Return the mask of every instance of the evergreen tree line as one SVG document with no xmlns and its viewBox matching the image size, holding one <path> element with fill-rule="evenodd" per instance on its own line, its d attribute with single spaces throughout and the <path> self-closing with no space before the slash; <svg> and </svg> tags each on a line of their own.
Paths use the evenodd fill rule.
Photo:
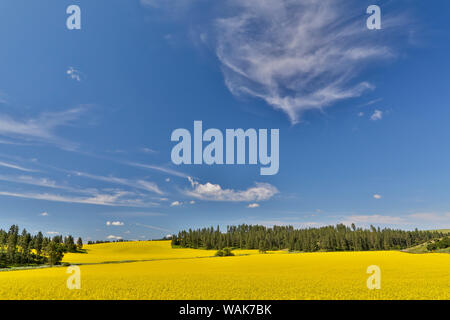
<svg viewBox="0 0 450 320">
<path fill-rule="evenodd" d="M 17 224 L 10 227 L 8 232 L 0 228 L 0 268 L 15 266 L 35 265 L 44 264 L 56 265 L 60 263 L 63 257 L 65 252 L 76 252 L 81 250 L 83 246 L 83 242 L 80 237 L 75 244 L 74 238 L 70 235 L 63 238 L 61 235 L 50 237 L 44 237 L 41 231 L 35 235 L 31 235 L 25 228 L 20 233 Z"/>
<path fill-rule="evenodd" d="M 431 239 L 442 237 L 444 234 L 434 231 L 406 231 L 386 228 L 382 230 L 371 225 L 369 229 L 358 228 L 353 224 L 349 227 L 342 224 L 317 228 L 296 229 L 292 226 L 275 226 L 271 228 L 259 225 L 248 225 L 244 224 L 237 226 L 228 226 L 226 232 L 221 232 L 218 226 L 215 230 L 213 227 L 194 230 L 182 231 L 172 237 L 172 247 L 215 249 L 220 250 L 224 248 L 257 249 L 261 251 L 286 249 L 293 251 L 313 252 L 318 251 L 357 251 L 402 249 L 423 243 Z"/>
</svg>

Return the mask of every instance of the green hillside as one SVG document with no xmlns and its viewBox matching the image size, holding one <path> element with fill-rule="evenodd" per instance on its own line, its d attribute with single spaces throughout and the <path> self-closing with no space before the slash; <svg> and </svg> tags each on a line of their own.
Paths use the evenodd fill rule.
<svg viewBox="0 0 450 320">
<path fill-rule="evenodd" d="M 437 240 L 432 240 L 428 241 L 419 245 L 402 250 L 403 252 L 414 253 L 430 253 L 430 252 L 427 248 L 428 245 L 435 242 Z M 450 247 L 447 248 L 439 249 L 433 251 L 433 252 L 438 253 L 450 253 Z M 442 230 L 437 230 L 444 233 L 448 233 L 450 232 L 445 232 Z"/>
</svg>

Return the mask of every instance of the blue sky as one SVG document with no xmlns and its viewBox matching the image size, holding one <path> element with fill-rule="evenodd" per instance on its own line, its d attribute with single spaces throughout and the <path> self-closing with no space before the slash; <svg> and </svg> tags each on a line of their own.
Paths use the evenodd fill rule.
<svg viewBox="0 0 450 320">
<path fill-rule="evenodd" d="M 155 0 L 39 1 L 9 0 L 0 3 L 0 134 L 0 227 L 18 224 L 33 232 L 72 234 L 87 239 L 142 239 L 157 238 L 184 228 L 244 223 L 283 224 L 305 227 L 354 222 L 361 226 L 375 225 L 407 229 L 418 228 L 449 228 L 450 134 L 448 129 L 450 68 L 449 3 L 416 1 L 321 1 L 322 5 L 308 1 L 259 1 Z M 170 141 L 171 132 L 179 127 L 193 130 L 193 120 L 202 120 L 204 128 L 280 129 L 280 170 L 276 176 L 260 176 L 258 165 L 172 165 L 170 155 L 174 143 Z M 382 12 L 382 30 L 368 30 L 366 8 L 372 4 L 380 5 Z M 82 30 L 68 30 L 66 8 L 72 4 L 81 6 Z"/>
</svg>

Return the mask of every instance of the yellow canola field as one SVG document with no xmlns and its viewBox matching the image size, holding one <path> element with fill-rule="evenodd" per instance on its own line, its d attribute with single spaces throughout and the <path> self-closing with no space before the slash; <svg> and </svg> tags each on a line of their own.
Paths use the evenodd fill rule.
<svg viewBox="0 0 450 320">
<path fill-rule="evenodd" d="M 206 250 L 186 249 L 182 248 L 178 249 L 171 249 L 171 241 L 133 241 L 131 242 L 122 242 L 85 245 L 84 248 L 87 252 L 86 254 L 78 253 L 66 253 L 63 259 L 63 262 L 77 263 L 95 263 L 116 261 L 139 260 L 170 259 L 179 259 L 186 258 L 207 257 L 214 256 L 215 251 L 211 250 Z"/>
<path fill-rule="evenodd" d="M 0 272 L 0 299 L 450 299 L 450 254 L 411 254 L 399 252 L 347 252 L 325 253 L 261 254 L 251 250 L 247 256 L 200 258 L 188 258 L 191 249 L 172 249 L 168 246 L 165 250 L 159 248 L 166 258 L 168 254 L 163 251 L 173 251 L 174 257 L 185 258 L 144 262 L 86 265 L 81 266 L 81 289 L 69 290 L 66 286 L 68 275 L 65 267 L 16 271 Z M 381 290 L 369 290 L 366 285 L 367 277 L 366 270 L 369 265 L 378 265 L 381 270 Z M 126 257 L 133 260 L 137 256 L 144 256 L 136 251 L 134 256 Z M 110 259 L 111 255 L 105 253 L 103 257 Z M 201 250 L 195 250 L 197 256 L 201 255 Z M 83 256 L 94 254 L 93 250 Z"/>
<path fill-rule="evenodd" d="M 77 264 L 126 261 L 147 260 L 175 259 L 208 257 L 214 257 L 216 250 L 189 249 L 181 248 L 172 249 L 171 245 L 171 241 L 133 241 L 129 242 L 122 242 L 85 245 L 84 248 L 87 252 L 86 254 L 74 253 L 66 253 L 62 261 Z M 234 255 L 240 255 L 259 254 L 258 250 L 233 250 Z M 286 251 L 270 251 L 267 253 L 286 253 Z"/>
</svg>

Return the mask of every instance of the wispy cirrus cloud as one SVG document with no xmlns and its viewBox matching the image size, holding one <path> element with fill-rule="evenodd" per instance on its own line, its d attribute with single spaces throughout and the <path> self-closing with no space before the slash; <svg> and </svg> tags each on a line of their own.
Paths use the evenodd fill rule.
<svg viewBox="0 0 450 320">
<path fill-rule="evenodd" d="M 106 176 L 96 175 L 78 171 L 72 171 L 70 172 L 78 176 L 87 178 L 95 180 L 107 182 L 109 183 L 123 185 L 143 190 L 156 193 L 160 195 L 165 194 L 160 189 L 156 183 L 148 181 L 142 179 L 134 180 L 110 176 Z"/>
<path fill-rule="evenodd" d="M 58 112 L 44 112 L 37 116 L 24 119 L 19 119 L 6 114 L 0 114 L 0 136 L 27 141 L 40 142 L 55 144 L 65 149 L 75 149 L 76 145 L 57 136 L 56 131 L 57 128 L 68 125 L 79 119 L 82 114 L 86 111 L 87 107 L 85 106 L 80 106 L 78 107 Z"/>
<path fill-rule="evenodd" d="M 151 148 L 145 147 L 141 148 L 140 147 L 140 151 L 144 153 L 151 154 L 156 154 L 159 152 L 156 150 Z"/>
<path fill-rule="evenodd" d="M 146 228 L 155 230 L 160 231 L 167 232 L 171 232 L 170 230 L 163 228 L 151 225 L 144 224 L 138 223 L 136 223 L 136 226 L 138 226 Z"/>
<path fill-rule="evenodd" d="M 342 218 L 341 222 L 348 225 L 352 223 L 359 224 L 366 226 L 370 224 L 379 225 L 392 225 L 406 227 L 429 226 L 429 228 L 445 228 L 450 227 L 450 213 L 446 212 L 425 212 L 421 213 L 415 213 L 403 215 L 384 215 L 380 214 L 358 215 L 350 215 Z"/>
<path fill-rule="evenodd" d="M 10 162 L 0 162 L 0 166 L 27 172 L 22 174 L 0 174 L 0 181 L 14 184 L 9 186 L 9 190 L 3 187 L 2 193 L 0 195 L 21 198 L 71 203 L 78 203 L 117 206 L 140 207 L 154 207 L 159 205 L 156 201 L 162 201 L 165 199 L 149 195 L 149 193 L 164 194 L 159 188 L 156 183 L 142 179 L 130 179 L 98 175 L 77 171 L 66 170 L 51 166 L 46 168 L 67 174 L 63 183 L 51 178 L 46 177 L 34 173 L 39 171 L 25 168 Z M 80 177 L 105 182 L 107 185 L 100 188 L 87 187 L 77 184 L 73 181 L 74 177 Z M 30 190 L 17 189 L 16 184 L 23 185 L 33 186 L 34 188 Z M 41 191 L 42 188 L 54 189 L 60 191 L 59 194 L 55 194 Z M 77 181 L 77 183 L 85 183 L 85 181 Z"/>
<path fill-rule="evenodd" d="M 61 184 L 49 178 L 43 177 L 38 177 L 27 175 L 0 175 L 0 181 L 12 182 L 18 184 L 22 184 L 34 186 L 39 187 L 55 189 L 81 194 L 94 194 L 98 192 L 98 190 L 94 188 L 86 188 L 74 187 L 69 185 Z"/>
<path fill-rule="evenodd" d="M 421 212 L 417 213 L 413 213 L 408 216 L 410 219 L 420 220 L 435 223 L 441 223 L 445 224 L 445 227 L 450 226 L 450 212 L 439 213 L 433 212 Z"/>
<path fill-rule="evenodd" d="M 25 172 L 37 172 L 37 170 L 26 168 L 19 165 L 6 162 L 0 161 L 0 166 Z"/>
<path fill-rule="evenodd" d="M 59 189 L 66 189 L 66 187 L 58 185 L 56 182 L 50 179 L 46 178 L 37 178 L 32 176 L 24 175 L 15 176 L 9 175 L 0 175 L 0 181 L 4 181 L 18 183 L 44 187 Z M 67 187 L 68 188 L 70 189 L 72 188 Z"/>
<path fill-rule="evenodd" d="M 153 207 L 159 205 L 156 203 L 144 201 L 146 199 L 139 198 L 133 193 L 125 191 L 118 191 L 107 193 L 95 193 L 90 196 L 85 196 L 65 195 L 45 193 L 19 192 L 0 191 L 0 196 L 4 196 L 28 199 L 40 200 L 57 202 L 70 203 L 86 204 L 119 207 L 137 207 L 141 208 L 148 207 Z"/>
<path fill-rule="evenodd" d="M 331 0 L 314 1 L 308 0 L 268 0 L 264 1 L 248 0 L 228 0 L 230 16 L 216 20 L 217 41 L 216 48 L 217 56 L 222 64 L 226 85 L 234 95 L 247 95 L 260 98 L 273 107 L 286 113 L 293 124 L 299 122 L 303 113 L 308 110 L 322 109 L 342 100 L 360 96 L 366 91 L 374 89 L 374 85 L 367 82 L 356 79 L 363 67 L 370 62 L 395 56 L 394 52 L 387 44 L 386 37 L 382 38 L 365 27 L 365 16 L 351 7 L 353 1 Z M 384 16 L 383 23 L 385 27 L 393 25 L 390 20 L 396 19 Z"/>
<path fill-rule="evenodd" d="M 0 144 L 9 145 L 25 146 L 29 146 L 30 144 L 28 143 L 11 140 L 5 139 L 0 139 Z"/>
<path fill-rule="evenodd" d="M 124 164 L 139 168 L 153 170 L 168 174 L 174 176 L 185 178 L 189 177 L 188 176 L 188 175 L 182 172 L 166 167 L 155 165 L 144 164 L 133 162 L 124 162 Z"/>
</svg>

